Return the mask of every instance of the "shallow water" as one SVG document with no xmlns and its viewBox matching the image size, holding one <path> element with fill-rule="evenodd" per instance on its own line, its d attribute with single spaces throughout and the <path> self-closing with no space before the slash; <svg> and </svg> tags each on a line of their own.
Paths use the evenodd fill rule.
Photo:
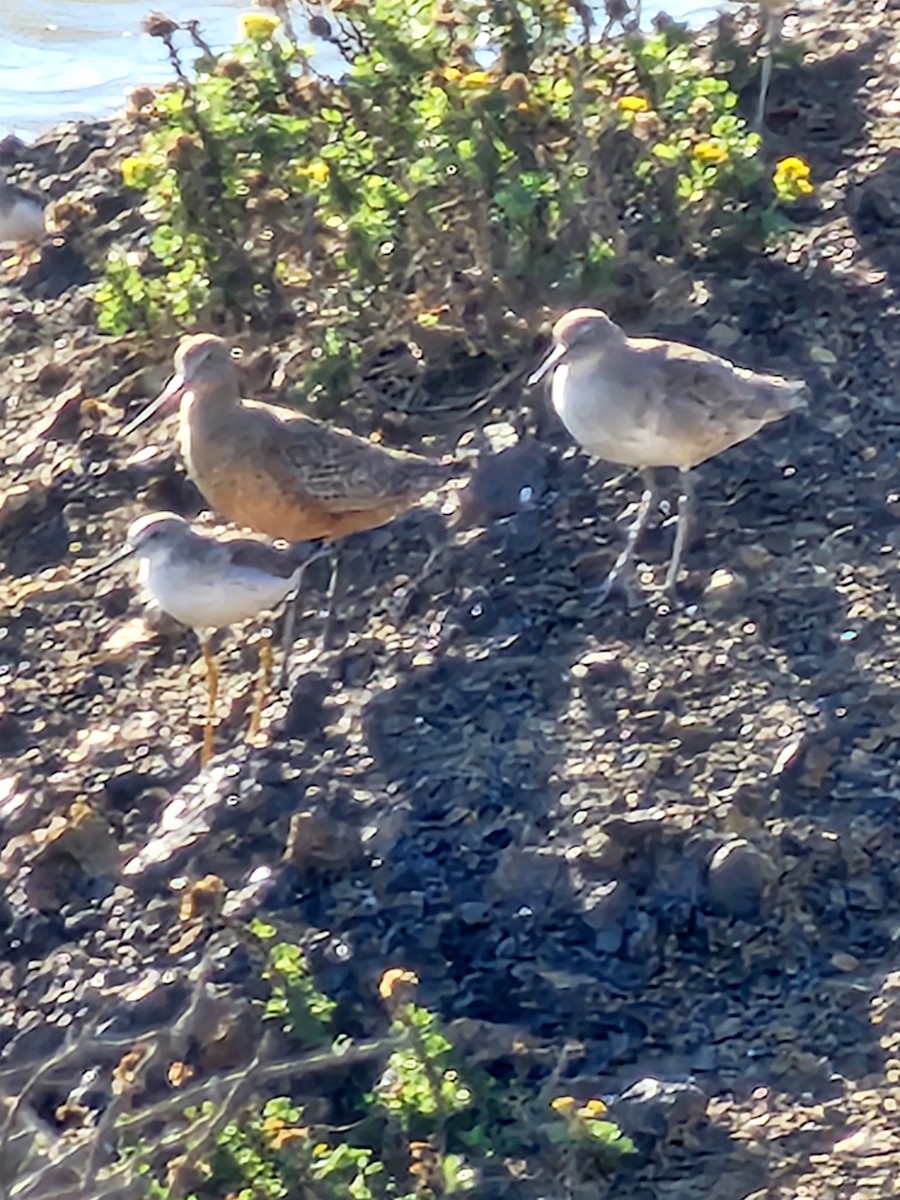
<svg viewBox="0 0 900 1200">
<path fill-rule="evenodd" d="M 0 0 L 0 137 L 11 132 L 30 139 L 62 120 L 107 116 L 121 107 L 126 93 L 138 84 L 167 82 L 172 76 L 162 43 L 141 33 L 141 22 L 148 12 L 158 7 L 178 18 L 190 16 L 199 20 L 205 37 L 216 50 L 226 46 L 234 39 L 237 13 L 250 7 L 248 0 L 182 0 L 176 5 L 139 0 Z M 697 0 L 669 0 L 655 5 L 644 3 L 649 16 L 661 7 L 674 16 L 700 24 L 714 13 L 716 6 L 699 4 Z"/>
<path fill-rule="evenodd" d="M 105 116 L 121 108 L 125 94 L 138 84 L 167 82 L 172 76 L 162 43 L 141 33 L 141 22 L 150 10 L 168 7 L 174 13 L 195 16 L 215 48 L 232 42 L 236 28 L 236 13 L 249 7 L 245 0 L 215 0 L 166 5 L 147 0 L 15 0 L 0 0 L 0 137 L 11 131 L 30 138 L 62 120 Z"/>
</svg>

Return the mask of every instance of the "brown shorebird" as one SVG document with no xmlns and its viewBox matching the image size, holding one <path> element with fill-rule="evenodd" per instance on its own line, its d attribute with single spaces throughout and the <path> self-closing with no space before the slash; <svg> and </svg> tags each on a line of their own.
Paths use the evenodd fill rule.
<svg viewBox="0 0 900 1200">
<path fill-rule="evenodd" d="M 636 545 L 658 494 L 654 467 L 677 467 L 681 477 L 675 542 L 663 589 L 669 591 L 676 582 L 687 537 L 693 468 L 755 434 L 761 428 L 803 405 L 806 383 L 744 369 L 723 358 L 687 344 L 650 338 L 631 338 L 601 310 L 580 307 L 562 316 L 552 328 L 553 346 L 528 382 L 534 384 L 552 372 L 551 396 L 554 407 L 569 432 L 591 454 L 617 464 L 641 468 L 646 485 L 623 550 L 601 586 L 599 599 L 604 599 L 633 559 Z"/>
<path fill-rule="evenodd" d="M 132 555 L 140 560 L 139 581 L 161 609 L 198 634 L 206 667 L 208 703 L 200 765 L 205 767 L 213 751 L 215 710 L 218 693 L 218 672 L 210 641 L 212 631 L 247 620 L 277 607 L 299 586 L 304 570 L 318 555 L 303 545 L 281 550 L 255 539 L 197 534 L 181 516 L 167 512 L 155 512 L 139 518 L 129 526 L 124 547 L 97 565 L 77 576 L 73 584 L 91 578 Z M 260 646 L 260 681 L 256 707 L 248 736 L 256 733 L 271 666 L 271 647 L 267 638 Z"/>
<path fill-rule="evenodd" d="M 208 503 L 222 516 L 253 531 L 292 542 L 318 539 L 333 540 L 385 524 L 449 479 L 460 467 L 388 448 L 284 408 L 242 399 L 235 363 L 223 338 L 202 333 L 182 340 L 174 356 L 175 373 L 159 397 L 122 430 L 127 433 L 180 401 L 179 442 L 189 473 Z M 328 596 L 329 612 L 335 595 L 338 563 L 335 559 Z"/>
<path fill-rule="evenodd" d="M 46 233 L 44 203 L 39 197 L 14 184 L 0 184 L 0 245 L 16 245 L 16 254 L 2 264 L 6 267 L 18 267 L 24 261 L 23 248 L 40 244 Z"/>
</svg>

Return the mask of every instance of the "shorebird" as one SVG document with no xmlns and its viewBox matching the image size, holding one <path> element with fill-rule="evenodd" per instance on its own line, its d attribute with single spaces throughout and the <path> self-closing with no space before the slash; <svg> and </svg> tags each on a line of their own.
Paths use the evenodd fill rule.
<svg viewBox="0 0 900 1200">
<path fill-rule="evenodd" d="M 255 539 L 219 537 L 195 532 L 182 517 L 169 512 L 153 512 L 138 519 L 129 526 L 123 548 L 75 578 L 73 584 L 89 579 L 131 556 L 140 559 L 139 581 L 161 609 L 198 635 L 206 668 L 208 703 L 200 765 L 205 767 L 213 751 L 215 709 L 218 696 L 218 670 L 209 640 L 214 630 L 244 621 L 277 607 L 300 583 L 305 567 L 322 554 L 303 544 L 282 550 Z M 271 666 L 271 648 L 266 638 L 260 648 L 260 688 L 250 734 L 254 733 L 265 694 L 267 674 Z"/>
<path fill-rule="evenodd" d="M 692 469 L 751 436 L 762 428 L 804 405 L 805 383 L 775 375 L 759 374 L 689 344 L 648 338 L 631 338 L 601 310 L 580 307 L 560 317 L 552 328 L 553 346 L 528 381 L 533 385 L 552 373 L 551 400 L 565 427 L 588 453 L 613 463 L 640 468 L 646 485 L 622 552 L 602 584 L 599 599 L 604 600 L 631 561 L 657 495 L 656 467 L 676 467 L 681 477 L 675 541 L 663 591 L 671 591 L 677 579 L 686 542 L 693 487 Z"/>
<path fill-rule="evenodd" d="M 24 259 L 23 247 L 36 245 L 46 236 L 44 202 L 37 196 L 13 184 L 0 184 L 0 244 L 14 244 L 18 250 L 14 256 L 3 263 L 4 268 L 20 266 Z"/>
<path fill-rule="evenodd" d="M 383 525 L 407 510 L 457 472 L 459 466 L 380 446 L 366 439 L 281 407 L 242 399 L 235 363 L 223 338 L 202 333 L 182 340 L 174 355 L 175 373 L 161 394 L 121 431 L 126 434 L 180 402 L 179 443 L 189 474 L 208 503 L 224 517 L 255 532 L 292 542 L 320 539 L 330 541 Z M 328 594 L 329 616 L 335 593 L 339 559 L 335 557 Z"/>
</svg>

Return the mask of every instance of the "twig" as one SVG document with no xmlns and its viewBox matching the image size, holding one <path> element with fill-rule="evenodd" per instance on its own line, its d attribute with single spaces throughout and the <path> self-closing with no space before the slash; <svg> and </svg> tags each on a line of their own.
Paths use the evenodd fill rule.
<svg viewBox="0 0 900 1200">
<path fill-rule="evenodd" d="M 195 45 L 206 55 L 213 60 L 217 59 L 217 56 L 212 49 L 201 35 L 199 22 L 196 18 L 185 21 L 183 26 L 187 31 Z"/>
</svg>

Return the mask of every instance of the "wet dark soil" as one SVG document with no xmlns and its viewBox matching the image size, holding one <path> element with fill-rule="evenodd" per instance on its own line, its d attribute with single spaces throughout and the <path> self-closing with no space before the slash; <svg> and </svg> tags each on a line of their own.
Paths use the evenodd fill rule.
<svg viewBox="0 0 900 1200">
<path fill-rule="evenodd" d="M 900 114 L 900 3 L 835 3 L 786 30 L 809 54 L 775 72 L 767 137 L 773 152 L 805 155 L 818 192 L 779 248 L 741 263 L 691 264 L 689 299 L 660 296 L 638 330 L 686 337 L 751 365 L 781 368 L 810 379 L 810 412 L 781 423 L 699 471 L 699 523 L 677 606 L 591 600 L 621 541 L 620 512 L 638 496 L 639 481 L 577 454 L 541 402 L 511 383 L 472 417 L 387 415 L 387 404 L 345 408 L 341 421 L 430 453 L 489 447 L 468 489 L 349 542 L 334 650 L 318 649 L 326 574 L 310 574 L 288 693 L 268 708 L 264 745 L 242 741 L 255 663 L 252 627 L 219 638 L 225 709 L 212 769 L 198 775 L 197 750 L 204 696 L 193 636 L 164 621 L 150 621 L 127 574 L 57 591 L 51 587 L 120 542 L 129 521 L 152 506 L 202 511 L 165 427 L 140 441 L 115 437 L 122 417 L 163 383 L 173 344 L 97 334 L 90 291 L 104 247 L 135 226 L 114 165 L 137 135 L 121 122 L 56 131 L 32 148 L 2 147 L 15 179 L 52 178 L 51 194 L 83 200 L 93 213 L 0 293 L 4 495 L 0 505 L 0 839 L 0 1090 L 12 1096 L 29 1082 L 28 1106 L 54 1137 L 54 1112 L 95 1064 L 98 1107 L 124 1043 L 171 1026 L 184 1014 L 199 975 L 236 1005 L 259 980 L 237 918 L 258 914 L 280 922 L 307 949 L 319 986 L 339 999 L 351 1028 L 363 1036 L 378 1028 L 377 978 L 389 966 L 417 972 L 422 1001 L 456 1023 L 497 1067 L 527 1044 L 539 1079 L 564 1060 L 559 1083 L 577 1096 L 616 1095 L 643 1077 L 699 1088 L 700 1108 L 686 1125 L 651 1120 L 647 1156 L 608 1183 L 613 1197 L 814 1198 L 894 1196 L 900 1160 L 900 1009 L 896 1009 L 900 928 L 900 607 L 897 575 L 900 219 L 894 182 Z M 218 918 L 185 918 L 182 892 L 209 874 L 225 881 L 225 911 Z M 649 573 L 662 571 L 673 530 L 663 511 L 642 552 Z M 262 338 L 245 336 L 248 393 L 269 397 L 274 364 L 253 373 Z M 240 1063 L 192 1030 L 207 1072 Z M 100 1021 L 105 1037 L 86 1047 L 74 1032 Z M 483 1184 L 482 1195 L 533 1194 L 508 1183 Z M 424 580 L 414 580 L 435 544 L 444 548 Z"/>
</svg>

